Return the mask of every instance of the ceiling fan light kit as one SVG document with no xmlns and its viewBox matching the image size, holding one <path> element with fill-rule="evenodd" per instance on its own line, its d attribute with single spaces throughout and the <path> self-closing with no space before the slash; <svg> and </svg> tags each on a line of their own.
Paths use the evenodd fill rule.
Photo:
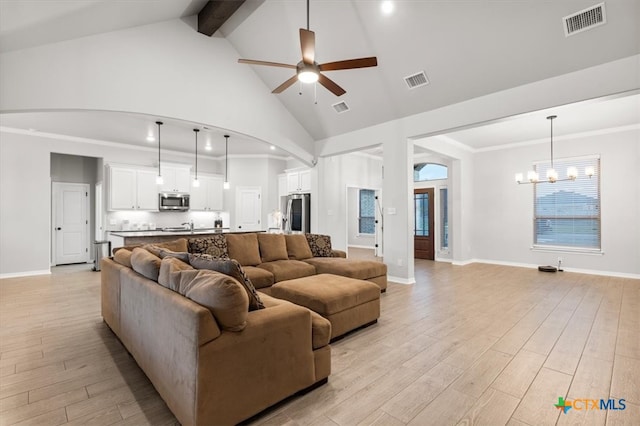
<svg viewBox="0 0 640 426">
<path fill-rule="evenodd" d="M 322 64 L 315 63 L 315 33 L 309 30 L 309 0 L 307 0 L 307 29 L 300 28 L 299 33 L 302 57 L 302 61 L 295 65 L 256 60 L 242 59 L 237 60 L 239 63 L 296 69 L 296 75 L 290 78 L 272 91 L 272 93 L 277 94 L 282 92 L 291 86 L 297 81 L 306 84 L 319 83 L 335 95 L 340 96 L 347 92 L 332 80 L 325 76 L 322 72 L 360 68 L 373 67 L 377 66 L 377 57 L 371 57 L 345 60 Z"/>
</svg>

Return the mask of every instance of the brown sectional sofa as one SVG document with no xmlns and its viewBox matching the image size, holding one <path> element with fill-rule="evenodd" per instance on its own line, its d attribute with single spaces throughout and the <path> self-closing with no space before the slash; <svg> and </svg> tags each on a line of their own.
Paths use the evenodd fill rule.
<svg viewBox="0 0 640 426">
<path fill-rule="evenodd" d="M 256 288 L 269 295 L 271 286 L 275 283 L 318 274 L 332 274 L 369 281 L 378 285 L 383 293 L 387 287 L 387 269 L 386 264 L 374 261 L 347 259 L 345 252 L 331 249 L 330 236 L 314 234 L 288 234 L 244 233 L 242 234 L 222 234 L 209 237 L 189 239 L 189 252 L 203 252 L 214 255 L 227 255 L 240 263 Z M 201 251 L 197 249 L 202 247 L 207 247 Z"/>
<path fill-rule="evenodd" d="M 331 369 L 331 352 L 329 344 L 331 325 L 326 319 L 304 307 L 265 295 L 259 296 L 265 308 L 249 311 L 249 293 L 239 281 L 227 275 L 207 270 L 196 270 L 174 257 L 159 258 L 142 248 L 117 251 L 113 259 L 102 259 L 102 314 L 104 319 L 138 363 L 182 425 L 222 425 L 238 423 L 291 395 L 326 381 Z"/>
</svg>

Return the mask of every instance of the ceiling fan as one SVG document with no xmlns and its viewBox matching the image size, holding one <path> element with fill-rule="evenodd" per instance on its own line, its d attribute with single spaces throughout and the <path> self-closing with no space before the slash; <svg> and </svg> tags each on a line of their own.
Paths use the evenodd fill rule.
<svg viewBox="0 0 640 426">
<path fill-rule="evenodd" d="M 307 0 L 307 29 L 302 28 L 299 30 L 302 55 L 302 61 L 295 65 L 264 61 L 244 59 L 238 59 L 239 63 L 287 68 L 296 69 L 296 75 L 290 78 L 271 92 L 277 94 L 282 92 L 297 81 L 304 83 L 311 83 L 318 82 L 338 97 L 347 92 L 332 80 L 325 76 L 320 72 L 372 67 L 377 66 L 377 57 L 371 57 L 361 58 L 318 64 L 315 60 L 315 33 L 309 30 L 309 0 Z"/>
</svg>

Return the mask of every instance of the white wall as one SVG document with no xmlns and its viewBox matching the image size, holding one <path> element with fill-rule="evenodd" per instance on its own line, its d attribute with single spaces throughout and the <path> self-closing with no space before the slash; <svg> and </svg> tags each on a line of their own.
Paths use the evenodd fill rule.
<svg viewBox="0 0 640 426">
<path fill-rule="evenodd" d="M 312 138 L 262 82 L 250 67 L 236 63 L 239 55 L 225 38 L 205 36 L 195 31 L 195 17 L 176 19 L 22 50 L 0 53 L 0 111 L 73 109 L 133 112 L 180 119 L 229 130 L 251 136 L 281 148 L 310 165 L 313 158 Z"/>
<path fill-rule="evenodd" d="M 558 141 L 554 146 L 554 157 L 558 158 L 597 154 L 601 155 L 601 217 L 602 255 L 532 251 L 533 235 L 533 185 L 517 185 L 513 179 L 514 174 L 531 169 L 533 162 L 549 158 L 549 144 L 532 145 L 475 154 L 473 202 L 473 259 L 531 265 L 556 264 L 558 256 L 563 257 L 563 266 L 568 270 L 582 270 L 595 272 L 640 275 L 640 167 L 640 129 L 631 130 Z"/>
</svg>

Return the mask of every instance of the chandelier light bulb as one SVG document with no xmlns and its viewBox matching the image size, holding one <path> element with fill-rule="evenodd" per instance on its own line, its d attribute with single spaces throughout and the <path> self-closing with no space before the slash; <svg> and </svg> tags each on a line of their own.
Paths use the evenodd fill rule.
<svg viewBox="0 0 640 426">
<path fill-rule="evenodd" d="M 523 175 L 522 173 L 518 173 L 515 175 L 515 179 L 517 183 L 521 183 L 523 179 Z"/>
<path fill-rule="evenodd" d="M 553 168 L 549 168 L 547 171 L 546 175 L 549 182 L 556 182 L 558 178 L 558 173 Z"/>
<path fill-rule="evenodd" d="M 537 182 L 538 180 L 538 174 L 534 171 L 528 171 L 527 174 L 527 179 L 531 182 Z"/>
<path fill-rule="evenodd" d="M 574 180 L 576 179 L 578 175 L 578 171 L 576 167 L 572 166 L 571 166 L 567 168 L 567 177 L 570 179 Z"/>
<path fill-rule="evenodd" d="M 227 181 L 226 180 L 223 184 L 223 188 L 225 189 L 229 189 L 230 187 L 230 183 Z"/>
<path fill-rule="evenodd" d="M 595 175 L 595 171 L 594 167 L 590 166 L 585 168 L 585 175 L 589 177 L 590 178 Z"/>
<path fill-rule="evenodd" d="M 200 182 L 197 178 L 193 180 L 192 185 L 194 187 L 200 187 Z"/>
<path fill-rule="evenodd" d="M 164 184 L 164 181 L 162 176 L 160 175 L 159 174 L 156 178 L 156 183 L 157 185 L 161 185 Z"/>
</svg>

